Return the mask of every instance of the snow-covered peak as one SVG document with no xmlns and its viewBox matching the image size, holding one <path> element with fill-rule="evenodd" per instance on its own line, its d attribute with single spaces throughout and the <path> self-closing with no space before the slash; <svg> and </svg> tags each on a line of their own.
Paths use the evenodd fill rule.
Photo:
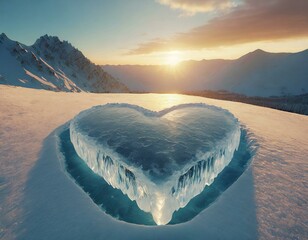
<svg viewBox="0 0 308 240">
<path fill-rule="evenodd" d="M 0 46 L 3 46 L 7 48 L 11 47 L 18 44 L 19 43 L 8 38 L 6 34 L 5 33 L 1 33 L 0 36 Z"/>
<path fill-rule="evenodd" d="M 9 39 L 5 34 L 0 34 L 0 74 L 2 77 L 0 84 L 5 84 L 36 88 L 40 88 L 57 91 L 79 91 L 102 92 L 127 92 L 128 90 L 126 86 L 120 83 L 110 75 L 93 63 L 83 55 L 81 51 L 72 46 L 69 42 L 60 40 L 58 37 L 54 36 L 45 35 L 41 37 L 31 46 L 27 46 L 15 41 Z"/>
<path fill-rule="evenodd" d="M 0 36 L 0 41 L 8 40 L 8 38 L 5 33 L 1 33 Z"/>
<path fill-rule="evenodd" d="M 61 41 L 57 36 L 53 36 L 45 35 L 36 40 L 36 42 L 31 47 L 39 51 L 52 52 L 52 54 L 58 53 L 57 54 L 61 53 L 62 55 L 67 54 L 73 52 L 75 52 L 76 55 L 78 51 L 78 54 L 79 56 L 83 54 L 82 53 L 71 45 L 70 43 L 66 41 Z"/>
<path fill-rule="evenodd" d="M 60 42 L 60 40 L 57 36 L 53 36 L 45 34 L 45 35 L 42 36 L 35 41 L 37 42 Z"/>
</svg>

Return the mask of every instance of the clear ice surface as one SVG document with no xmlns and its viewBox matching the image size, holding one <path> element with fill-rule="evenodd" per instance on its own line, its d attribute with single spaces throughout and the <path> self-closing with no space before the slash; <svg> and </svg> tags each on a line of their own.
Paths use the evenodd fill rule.
<svg viewBox="0 0 308 240">
<path fill-rule="evenodd" d="M 96 106 L 77 115 L 70 123 L 70 134 L 71 140 L 77 153 L 95 173 L 102 177 L 115 188 L 119 189 L 131 199 L 136 201 L 139 208 L 152 214 L 154 220 L 158 225 L 166 224 L 171 220 L 173 212 L 184 206 L 194 197 L 203 191 L 204 187 L 210 185 L 218 174 L 229 164 L 240 141 L 240 126 L 238 121 L 232 114 L 225 110 L 216 107 L 203 104 L 188 104 L 180 105 L 158 112 L 150 111 L 134 105 L 124 104 L 109 104 L 101 106 Z"/>
</svg>

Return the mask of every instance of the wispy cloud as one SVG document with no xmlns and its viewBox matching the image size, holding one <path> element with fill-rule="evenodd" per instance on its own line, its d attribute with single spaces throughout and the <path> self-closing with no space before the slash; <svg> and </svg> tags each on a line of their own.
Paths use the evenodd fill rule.
<svg viewBox="0 0 308 240">
<path fill-rule="evenodd" d="M 207 12 L 212 11 L 218 9 L 223 9 L 228 8 L 234 5 L 235 1 L 233 0 L 157 0 L 160 4 L 166 5 L 173 9 L 178 9 L 183 11 L 183 15 L 193 15 L 200 12 Z"/>
<path fill-rule="evenodd" d="M 155 39 L 148 42 L 142 43 L 134 49 L 130 50 L 128 54 L 147 54 L 155 52 L 178 50 L 194 50 L 224 46 L 261 41 L 296 38 L 304 37 L 308 37 L 308 0 L 298 0 L 294 1 L 286 0 L 274 0 L 270 1 L 266 0 L 246 0 L 243 4 L 238 6 L 232 11 L 223 15 L 218 16 L 202 26 L 185 33 L 179 33 L 168 39 Z M 202 1 L 191 1 L 194 2 L 204 2 Z M 191 2 L 185 1 L 182 2 Z"/>
</svg>

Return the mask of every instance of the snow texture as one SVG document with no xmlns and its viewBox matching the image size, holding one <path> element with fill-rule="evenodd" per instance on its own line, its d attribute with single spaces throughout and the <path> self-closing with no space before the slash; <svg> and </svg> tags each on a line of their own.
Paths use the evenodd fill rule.
<svg viewBox="0 0 308 240">
<path fill-rule="evenodd" d="M 18 239 L 44 240 L 55 239 L 116 239 L 203 239 L 307 239 L 308 193 L 307 161 L 308 151 L 308 117 L 300 115 L 247 104 L 173 94 L 113 94 L 67 93 L 12 87 L 0 85 L 0 223 L 0 238 L 5 240 Z M 57 132 L 63 130 L 58 128 L 69 121 L 81 111 L 94 106 L 115 102 L 124 102 L 155 111 L 186 103 L 204 103 L 228 109 L 246 127 L 250 134 L 259 144 L 258 150 L 248 168 L 234 184 L 227 189 L 215 202 L 190 221 L 176 225 L 152 226 L 147 227 L 119 221 L 104 213 L 80 187 L 73 181 L 66 171 L 57 148 Z"/>
</svg>

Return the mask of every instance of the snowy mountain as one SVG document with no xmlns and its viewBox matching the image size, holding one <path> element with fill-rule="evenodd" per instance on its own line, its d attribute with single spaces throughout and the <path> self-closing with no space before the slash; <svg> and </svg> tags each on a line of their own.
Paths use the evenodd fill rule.
<svg viewBox="0 0 308 240">
<path fill-rule="evenodd" d="M 57 37 L 45 35 L 41 37 L 31 46 L 27 46 L 16 41 L 10 40 L 3 32 L 0 36 L 0 84 L 4 84 L 31 88 L 44 89 L 55 91 L 78 92 L 82 91 L 97 92 L 127 92 L 128 90 L 126 86 L 116 80 L 98 66 L 94 64 L 88 59 L 81 52 L 66 41 L 62 41 Z"/>
<path fill-rule="evenodd" d="M 212 60 L 192 61 L 182 62 L 175 67 L 161 66 L 130 66 L 126 65 L 120 66 L 113 66 L 107 65 L 102 68 L 117 78 L 125 84 L 132 90 L 137 91 L 164 92 L 173 91 L 189 91 L 212 90 L 224 90 L 249 96 L 261 96 L 266 97 L 271 96 L 294 95 L 303 94 L 308 92 L 308 50 L 297 53 L 269 53 L 261 50 L 257 50 L 247 54 L 236 60 Z"/>
<path fill-rule="evenodd" d="M 284 53 L 269 53 L 261 50 L 257 50 L 229 63 L 214 77 L 209 85 L 211 89 L 221 89 L 223 87 L 232 92 L 245 94 L 250 96 L 293 95 L 308 93 L 308 50 L 302 52 L 290 54 Z"/>
</svg>

